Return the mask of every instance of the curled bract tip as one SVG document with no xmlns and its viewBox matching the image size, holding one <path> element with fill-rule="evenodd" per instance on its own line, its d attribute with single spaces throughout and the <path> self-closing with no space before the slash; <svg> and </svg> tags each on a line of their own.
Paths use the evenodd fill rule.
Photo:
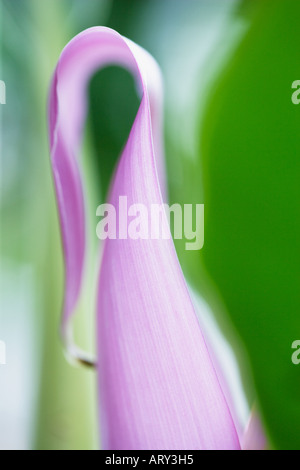
<svg viewBox="0 0 300 470">
<path fill-rule="evenodd" d="M 205 343 L 176 253 L 172 239 L 135 240 L 129 239 L 105 240 L 97 291 L 97 356 L 99 399 L 99 422 L 101 426 L 102 444 L 105 449 L 193 449 L 239 449 L 240 445 L 232 418 Z M 65 262 L 65 279 L 64 324 L 68 322 L 73 313 L 80 294 L 83 272 L 86 240 L 85 231 L 85 214 L 80 163 L 80 149 L 87 108 L 86 90 L 88 82 L 94 72 L 102 67 L 113 64 L 125 67 L 134 75 L 141 91 L 140 106 L 111 184 L 109 203 L 117 207 L 119 196 L 126 196 L 129 204 L 140 203 L 148 207 L 152 204 L 162 204 L 165 192 L 162 135 L 162 96 L 160 71 L 154 59 L 143 49 L 111 29 L 96 27 L 83 32 L 72 40 L 65 48 L 58 62 L 50 92 L 49 121 L 52 165 L 59 211 Z"/>
</svg>

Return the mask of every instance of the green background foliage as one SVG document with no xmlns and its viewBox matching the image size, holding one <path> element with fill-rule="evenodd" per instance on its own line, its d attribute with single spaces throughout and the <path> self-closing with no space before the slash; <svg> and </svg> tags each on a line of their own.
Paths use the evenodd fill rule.
<svg viewBox="0 0 300 470">
<path fill-rule="evenodd" d="M 165 144 L 170 203 L 205 203 L 205 244 L 201 253 L 184 251 L 185 241 L 175 241 L 178 255 L 188 281 L 210 304 L 225 334 L 233 344 L 239 361 L 250 406 L 255 403 L 260 413 L 272 446 L 279 449 L 300 448 L 300 369 L 291 362 L 291 344 L 300 336 L 300 240 L 299 195 L 300 166 L 298 140 L 300 108 L 291 103 L 291 83 L 300 78 L 298 23 L 300 4 L 297 0 L 154 0 L 150 1 L 98 0 L 1 0 L 1 77 L 7 83 L 7 105 L 1 107 L 1 198 L 0 339 L 6 340 L 12 363 L 0 371 L 0 398 L 7 411 L 0 419 L 0 447 L 47 449 L 88 449 L 98 447 L 95 378 L 92 372 L 71 367 L 64 358 L 58 332 L 63 290 L 63 269 L 56 207 L 49 159 L 46 118 L 47 95 L 52 74 L 61 50 L 74 35 L 90 26 L 105 25 L 115 29 L 147 49 L 159 61 L 165 81 Z M 95 207 L 105 200 L 114 168 L 127 137 L 139 103 L 132 77 L 119 67 L 109 67 L 93 76 L 89 89 L 89 114 L 85 132 L 83 156 L 90 218 L 90 244 L 95 248 Z M 92 248 L 90 268 L 76 323 L 76 338 L 83 347 L 92 350 L 95 292 L 91 292 L 95 268 Z M 8 394 L 19 372 L 16 365 L 29 350 L 25 377 L 18 383 L 23 393 Z M 18 433 L 5 431 L 15 414 Z"/>
</svg>

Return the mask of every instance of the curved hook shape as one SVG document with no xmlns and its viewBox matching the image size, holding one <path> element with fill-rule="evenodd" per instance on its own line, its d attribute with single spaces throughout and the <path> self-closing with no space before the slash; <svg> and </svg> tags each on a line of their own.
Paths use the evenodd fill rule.
<svg viewBox="0 0 300 470">
<path fill-rule="evenodd" d="M 105 239 L 98 286 L 97 317 L 97 362 L 100 410 L 99 415 L 104 449 L 239 449 L 240 445 L 232 418 L 205 343 L 176 253 L 172 239 Z M 85 225 L 83 197 L 78 156 L 86 110 L 86 89 L 88 80 L 94 71 L 107 64 L 117 64 L 125 67 L 133 73 L 141 91 L 141 103 L 111 185 L 109 202 L 117 208 L 119 196 L 126 196 L 129 204 L 140 203 L 148 207 L 152 204 L 162 204 L 164 191 L 161 106 L 162 100 L 160 72 L 153 58 L 137 45 L 110 29 L 100 27 L 87 30 L 72 40 L 64 50 L 58 64 L 51 89 L 49 109 L 51 156 L 59 209 L 66 269 L 66 288 L 63 321 L 64 332 L 80 294 L 85 250 Z M 164 231 L 169 230 L 167 216 L 162 221 Z"/>
</svg>

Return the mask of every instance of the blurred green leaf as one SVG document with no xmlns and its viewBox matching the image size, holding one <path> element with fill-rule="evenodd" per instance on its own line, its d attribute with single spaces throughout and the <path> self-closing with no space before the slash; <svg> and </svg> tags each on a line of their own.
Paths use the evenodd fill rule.
<svg viewBox="0 0 300 470">
<path fill-rule="evenodd" d="M 300 38 L 299 33 L 300 3 L 292 0 L 265 0 L 251 3 L 254 10 L 249 10 L 250 2 L 246 1 L 240 15 L 251 14 L 252 25 L 237 52 L 216 81 L 207 105 L 204 125 L 201 129 L 200 152 L 203 163 L 203 176 L 206 213 L 205 226 L 205 247 L 202 254 L 205 265 L 222 294 L 232 318 L 247 347 L 253 368 L 256 386 L 267 427 L 275 447 L 282 449 L 295 449 L 300 447 L 300 371 L 291 361 L 291 343 L 300 336 L 300 220 L 299 216 L 300 184 L 299 134 L 300 124 L 300 108 L 291 103 L 291 83 L 300 78 L 299 55 Z"/>
</svg>

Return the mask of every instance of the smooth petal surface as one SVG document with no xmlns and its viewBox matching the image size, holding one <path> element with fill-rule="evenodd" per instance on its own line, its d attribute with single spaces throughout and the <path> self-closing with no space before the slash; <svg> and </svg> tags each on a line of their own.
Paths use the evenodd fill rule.
<svg viewBox="0 0 300 470">
<path fill-rule="evenodd" d="M 101 429 L 104 449 L 239 449 L 239 443 L 229 410 L 205 344 L 177 257 L 172 240 L 109 239 L 104 242 L 98 289 L 97 314 L 99 392 Z M 110 64 L 122 65 L 134 74 L 141 93 L 141 103 L 127 143 L 120 160 L 112 183 L 109 202 L 117 208 L 119 196 L 127 196 L 128 204 L 141 203 L 150 208 L 150 204 L 161 204 L 165 193 L 161 136 L 161 95 L 159 70 L 155 62 L 144 50 L 110 29 L 100 27 L 87 30 L 70 42 L 63 52 L 58 64 L 52 85 L 50 99 L 50 129 L 51 155 L 61 222 L 66 269 L 66 289 L 64 309 L 64 326 L 72 313 L 80 293 L 85 251 L 84 208 L 78 157 L 86 111 L 86 89 L 89 78 L 100 67 Z M 168 231 L 166 216 L 162 222 Z"/>
<path fill-rule="evenodd" d="M 268 445 L 265 433 L 260 419 L 258 414 L 256 410 L 252 411 L 252 412 L 242 440 L 241 442 L 242 448 L 245 451 L 256 450 L 260 451 L 267 450 Z"/>
</svg>

